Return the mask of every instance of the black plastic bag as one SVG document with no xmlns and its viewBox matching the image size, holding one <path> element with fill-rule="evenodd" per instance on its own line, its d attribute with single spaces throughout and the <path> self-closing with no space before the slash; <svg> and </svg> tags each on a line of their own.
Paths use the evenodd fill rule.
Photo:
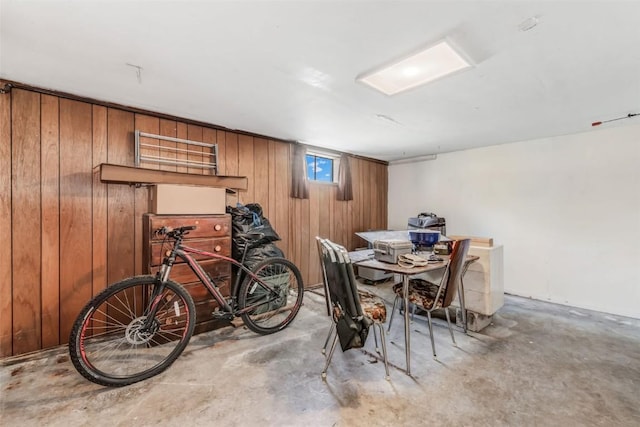
<svg viewBox="0 0 640 427">
<path fill-rule="evenodd" d="M 232 217 L 232 255 L 234 259 L 240 261 L 244 252 L 247 240 L 240 235 L 250 233 L 258 233 L 262 234 L 262 238 L 257 240 L 250 240 L 252 246 L 258 246 L 275 241 L 281 240 L 278 234 L 273 228 L 267 218 L 264 217 L 262 208 L 257 202 L 245 205 L 239 204 L 235 207 L 227 206 L 226 210 Z"/>
<path fill-rule="evenodd" d="M 279 257 L 284 257 L 282 250 L 272 243 L 268 243 L 257 247 L 250 248 L 247 252 L 244 263 L 244 265 L 251 269 L 259 262 L 263 260 L 268 258 Z"/>
</svg>

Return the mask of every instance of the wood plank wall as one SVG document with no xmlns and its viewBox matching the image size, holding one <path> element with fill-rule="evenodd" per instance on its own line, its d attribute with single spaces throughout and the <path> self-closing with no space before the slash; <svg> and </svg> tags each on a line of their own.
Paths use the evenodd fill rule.
<svg viewBox="0 0 640 427">
<path fill-rule="evenodd" d="M 15 88 L 0 97 L 0 291 L 0 357 L 21 354 L 66 343 L 73 322 L 81 307 L 109 284 L 142 271 L 142 214 L 148 210 L 148 188 L 102 183 L 95 172 L 97 165 L 106 162 L 125 165 L 134 164 L 134 130 L 219 144 L 219 174 L 248 176 L 249 189 L 228 197 L 227 204 L 258 202 L 282 239 L 278 245 L 300 269 L 306 286 L 320 283 L 321 279 L 315 241 L 315 235 L 327 237 L 352 249 L 366 245 L 353 232 L 387 228 L 387 165 L 351 157 L 354 201 L 336 201 L 337 186 L 328 184 L 311 183 L 309 200 L 289 198 L 292 151 L 289 143 L 246 135 L 64 98 Z M 158 168 L 187 172 L 187 168 L 162 165 Z M 209 173 L 191 167 L 189 173 Z"/>
</svg>

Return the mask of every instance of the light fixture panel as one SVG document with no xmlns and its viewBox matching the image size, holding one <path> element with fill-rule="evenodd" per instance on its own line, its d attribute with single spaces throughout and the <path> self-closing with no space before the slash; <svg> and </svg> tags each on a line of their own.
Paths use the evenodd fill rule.
<svg viewBox="0 0 640 427">
<path fill-rule="evenodd" d="M 471 67 L 470 63 L 458 52 L 452 46 L 447 40 L 442 40 L 428 48 L 401 60 L 357 78 L 357 80 L 362 82 L 387 95 L 393 95 L 401 92 L 430 82 L 463 69 Z"/>
</svg>

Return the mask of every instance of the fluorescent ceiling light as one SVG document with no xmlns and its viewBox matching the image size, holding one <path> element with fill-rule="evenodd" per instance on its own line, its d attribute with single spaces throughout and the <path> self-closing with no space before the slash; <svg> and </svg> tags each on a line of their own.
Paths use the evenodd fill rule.
<svg viewBox="0 0 640 427">
<path fill-rule="evenodd" d="M 445 39 L 428 48 L 406 58 L 380 69 L 357 78 L 360 81 L 388 95 L 393 95 L 411 88 L 422 85 L 442 77 L 471 66 Z"/>
</svg>

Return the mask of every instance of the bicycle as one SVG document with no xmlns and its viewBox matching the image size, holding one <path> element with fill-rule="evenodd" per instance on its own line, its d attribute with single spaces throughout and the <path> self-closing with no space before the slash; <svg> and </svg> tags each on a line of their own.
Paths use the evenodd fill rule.
<svg viewBox="0 0 640 427">
<path fill-rule="evenodd" d="M 163 227 L 155 233 L 173 241 L 172 249 L 166 252 L 159 271 L 154 275 L 135 276 L 113 284 L 96 296 L 82 309 L 74 323 L 70 334 L 69 345 L 70 358 L 77 371 L 88 380 L 104 386 L 124 386 L 150 378 L 166 370 L 179 356 L 188 344 L 195 327 L 195 306 L 191 295 L 178 283 L 170 279 L 172 267 L 178 258 L 186 262 L 219 305 L 213 317 L 230 321 L 239 316 L 249 329 L 259 334 L 270 334 L 284 329 L 293 321 L 302 304 L 304 287 L 300 272 L 292 262 L 283 258 L 268 258 L 259 262 L 251 269 L 243 265 L 244 255 L 241 262 L 226 256 L 189 247 L 182 244 L 183 237 L 196 226 L 184 226 L 173 229 Z M 192 255 L 223 260 L 237 267 L 237 274 L 229 297 L 223 296 L 215 282 Z M 246 234 L 241 236 L 246 243 L 244 254 L 262 238 L 260 234 Z"/>
</svg>

